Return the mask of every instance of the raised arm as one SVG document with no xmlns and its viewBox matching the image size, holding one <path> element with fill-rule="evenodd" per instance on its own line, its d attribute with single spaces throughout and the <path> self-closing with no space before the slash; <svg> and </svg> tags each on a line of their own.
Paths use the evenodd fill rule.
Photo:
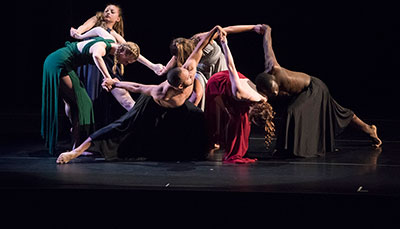
<svg viewBox="0 0 400 229">
<path fill-rule="evenodd" d="M 229 75 L 231 84 L 232 95 L 235 96 L 236 99 L 254 102 L 258 102 L 261 100 L 265 100 L 265 98 L 261 95 L 254 89 L 252 88 L 251 83 L 248 79 L 246 80 L 240 80 L 238 73 L 236 69 L 232 54 L 231 54 L 226 37 L 226 34 L 221 33 L 220 36 L 222 46 L 225 56 L 226 61 L 228 66 Z"/>
<path fill-rule="evenodd" d="M 171 58 L 165 67 L 160 73 L 159 75 L 162 75 L 166 73 L 171 69 L 175 67 L 177 64 L 177 60 L 176 56 L 172 56 Z"/>
<path fill-rule="evenodd" d="M 264 59 L 265 70 L 266 72 L 270 72 L 272 71 L 274 66 L 276 67 L 280 67 L 279 63 L 278 63 L 273 50 L 272 45 L 271 31 L 271 27 L 267 25 L 262 25 L 263 39 Z"/>
<path fill-rule="evenodd" d="M 198 43 L 195 48 L 182 67 L 187 69 L 189 72 L 196 71 L 196 68 L 202 56 L 203 52 L 203 48 L 212 40 L 214 35 L 218 30 L 222 30 L 223 29 L 219 26 L 215 26 L 214 28 L 204 35 Z"/>
<path fill-rule="evenodd" d="M 232 54 L 231 54 L 226 37 L 227 36 L 220 35 L 220 39 L 222 47 L 223 50 L 225 55 L 225 59 L 227 63 L 231 85 L 231 89 L 232 93 L 237 99 L 241 99 L 240 92 L 239 94 L 241 88 L 240 81 L 235 65 Z"/>
</svg>

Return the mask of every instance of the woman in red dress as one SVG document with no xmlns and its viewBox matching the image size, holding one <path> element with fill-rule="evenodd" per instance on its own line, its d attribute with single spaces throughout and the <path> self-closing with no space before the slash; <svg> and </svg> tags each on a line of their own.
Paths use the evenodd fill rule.
<svg viewBox="0 0 400 229">
<path fill-rule="evenodd" d="M 206 102 L 205 113 L 209 135 L 210 150 L 215 143 L 220 143 L 218 137 L 224 135 L 222 142 L 225 148 L 225 154 L 223 158 L 223 162 L 228 163 L 251 163 L 256 161 L 257 159 L 244 158 L 247 151 L 251 125 L 251 122 L 274 130 L 272 121 L 273 115 L 272 108 L 267 101 L 265 96 L 257 92 L 256 85 L 243 75 L 236 70 L 233 58 L 230 51 L 226 37 L 226 33 L 221 29 L 220 34 L 221 44 L 224 52 L 226 61 L 228 66 L 228 70 L 216 73 L 209 79 L 206 89 Z M 223 126 L 225 133 L 221 133 L 219 126 Z M 268 132 L 273 136 L 273 131 Z M 260 32 L 261 26 L 257 27 Z"/>
</svg>

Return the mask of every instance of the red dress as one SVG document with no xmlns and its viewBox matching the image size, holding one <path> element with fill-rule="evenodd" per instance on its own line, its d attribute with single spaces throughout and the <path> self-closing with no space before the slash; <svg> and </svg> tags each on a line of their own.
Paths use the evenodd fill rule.
<svg viewBox="0 0 400 229">
<path fill-rule="evenodd" d="M 210 144 L 218 143 L 220 139 L 225 139 L 220 143 L 224 143 L 225 149 L 225 154 L 223 158 L 223 162 L 234 163 L 246 163 L 255 162 L 256 159 L 243 158 L 248 149 L 249 137 L 251 128 L 251 124 L 248 117 L 249 109 L 251 103 L 246 101 L 237 101 L 232 94 L 231 85 L 228 71 L 221 71 L 212 76 L 207 83 L 205 99 L 206 97 L 205 115 L 207 122 L 209 140 Z M 217 109 L 216 99 L 219 95 L 223 102 L 225 111 L 220 112 L 220 130 L 218 134 Z M 246 79 L 244 75 L 238 72 L 239 78 Z"/>
</svg>

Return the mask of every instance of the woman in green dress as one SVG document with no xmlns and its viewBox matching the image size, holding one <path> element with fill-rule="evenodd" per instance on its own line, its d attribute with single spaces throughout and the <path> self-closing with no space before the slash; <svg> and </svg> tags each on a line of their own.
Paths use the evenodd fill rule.
<svg viewBox="0 0 400 229">
<path fill-rule="evenodd" d="M 140 54 L 140 50 L 136 43 L 130 42 L 120 44 L 116 44 L 114 37 L 101 27 L 96 27 L 81 35 L 77 35 L 82 39 L 91 37 L 95 38 L 79 42 L 66 42 L 66 46 L 57 50 L 49 55 L 44 62 L 43 71 L 42 106 L 42 114 L 41 133 L 49 149 L 50 154 L 54 154 L 58 135 L 58 106 L 59 96 L 69 105 L 71 114 L 72 132 L 74 141 L 74 145 L 79 145 L 93 130 L 94 119 L 92 103 L 84 87 L 77 76 L 75 69 L 80 65 L 93 61 L 100 71 L 104 78 L 111 78 L 103 59 L 106 54 L 114 55 L 114 70 L 118 63 L 125 65 L 135 62 Z M 122 89 L 112 91 L 113 96 L 122 104 L 133 101 L 128 91 Z"/>
</svg>

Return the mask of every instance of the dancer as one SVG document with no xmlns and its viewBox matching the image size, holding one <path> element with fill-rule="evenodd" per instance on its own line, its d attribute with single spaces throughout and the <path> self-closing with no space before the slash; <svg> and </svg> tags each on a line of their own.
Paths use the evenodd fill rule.
<svg viewBox="0 0 400 229">
<path fill-rule="evenodd" d="M 225 54 L 225 58 L 228 66 L 228 70 L 214 74 L 209 80 L 206 87 L 206 105 L 205 112 L 208 130 L 209 142 L 210 150 L 217 141 L 215 134 L 218 128 L 218 114 L 226 113 L 230 119 L 222 119 L 221 123 L 225 128 L 226 135 L 225 142 L 225 154 L 223 158 L 223 163 L 254 163 L 257 159 L 244 158 L 247 151 L 251 125 L 251 121 L 252 123 L 274 129 L 271 125 L 273 114 L 272 108 L 269 104 L 264 96 L 257 92 L 256 87 L 250 80 L 236 70 L 235 64 L 227 42 L 226 33 L 220 33 L 220 38 L 222 47 Z"/>
<path fill-rule="evenodd" d="M 197 67 L 196 79 L 193 93 L 189 99 L 192 102 L 197 106 L 204 110 L 205 106 L 205 87 L 208 80 L 212 75 L 218 72 L 223 71 L 228 69 L 225 61 L 225 57 L 221 50 L 220 46 L 213 40 L 218 37 L 217 33 L 203 50 L 203 55 Z M 177 38 L 172 41 L 170 45 L 170 50 L 172 57 L 163 71 L 166 72 L 174 66 L 180 66 L 184 62 L 204 33 L 199 33 L 194 35 L 191 39 L 181 38 Z M 237 25 L 225 27 L 222 29 L 228 34 L 240 33 L 244 32 L 255 31 L 255 32 L 259 31 L 261 25 Z"/>
<path fill-rule="evenodd" d="M 263 44 L 265 56 L 265 71 L 256 77 L 257 89 L 269 97 L 269 99 L 276 97 L 289 96 L 291 99 L 284 118 L 286 122 L 282 135 L 278 137 L 278 148 L 295 156 L 304 157 L 308 157 L 321 156 L 334 150 L 334 137 L 339 134 L 350 124 L 364 132 L 372 139 L 374 147 L 380 147 L 382 143 L 377 134 L 377 129 L 375 125 L 368 125 L 361 120 L 350 110 L 341 106 L 332 98 L 326 85 L 319 79 L 304 73 L 291 71 L 280 66 L 278 63 L 272 48 L 271 29 L 268 25 L 264 25 L 264 35 Z"/>
<path fill-rule="evenodd" d="M 130 158 L 138 156 L 144 156 L 148 158 L 167 159 L 186 159 L 194 157 L 203 157 L 205 150 L 205 129 L 203 113 L 187 100 L 193 89 L 193 83 L 196 71 L 196 67 L 202 55 L 202 50 L 208 43 L 211 37 L 222 28 L 216 26 L 203 37 L 182 67 L 177 67 L 169 71 L 167 75 L 167 80 L 158 85 L 145 85 L 133 82 L 123 82 L 113 79 L 106 79 L 103 84 L 108 90 L 115 90 L 115 88 L 123 88 L 129 91 L 142 94 L 133 108 L 118 120 L 94 133 L 84 142 L 78 147 L 71 151 L 60 154 L 56 162 L 61 164 L 66 163 L 77 157 L 92 146 L 91 151 L 98 151 L 108 160 L 112 160 Z"/>
<path fill-rule="evenodd" d="M 71 37 L 79 39 L 80 35 L 95 27 L 102 27 L 108 32 L 115 38 L 117 43 L 126 43 L 124 36 L 124 24 L 122 14 L 122 10 L 120 6 L 113 4 L 108 4 L 103 12 L 97 12 L 96 15 L 90 18 L 83 24 L 76 29 L 71 27 L 70 32 Z M 140 54 L 137 61 L 143 64 L 152 70 L 157 74 L 160 75 L 162 71 L 166 68 L 161 64 L 155 64 L 150 61 Z M 119 70 L 123 73 L 123 69 Z"/>
<path fill-rule="evenodd" d="M 96 27 L 81 36 L 101 36 L 89 40 L 78 42 L 66 42 L 66 46 L 52 53 L 46 58 L 43 68 L 42 113 L 41 133 L 51 154 L 54 154 L 58 133 L 58 95 L 60 94 L 62 99 L 68 103 L 71 108 L 71 117 L 73 138 L 75 144 L 80 144 L 81 139 L 86 139 L 87 135 L 93 131 L 93 125 L 94 121 L 93 116 L 92 102 L 87 94 L 85 89 L 81 84 L 75 72 L 76 66 L 86 63 L 92 59 L 105 78 L 111 78 L 102 58 L 107 53 L 113 54 L 116 60 L 115 65 L 118 63 L 127 64 L 135 62 L 139 55 L 140 49 L 134 42 L 129 42 L 122 44 L 114 44 L 115 40 L 110 34 L 100 27 Z M 120 102 L 124 102 L 129 95 L 126 90 L 120 89 L 112 93 Z"/>
<path fill-rule="evenodd" d="M 124 34 L 124 24 L 122 14 L 122 10 L 120 6 L 112 4 L 106 6 L 103 12 L 97 12 L 94 16 L 90 18 L 83 24 L 76 29 L 72 28 L 70 30 L 70 35 L 75 38 L 76 34 L 80 35 L 86 32 L 95 27 L 101 27 L 109 32 L 113 36 L 115 37 L 117 43 L 125 43 Z"/>
<path fill-rule="evenodd" d="M 122 105 L 116 102 L 112 95 L 103 90 L 101 86 L 103 76 L 102 74 L 94 63 L 89 63 L 78 67 L 76 71 L 80 80 L 82 81 L 85 86 L 87 92 L 92 101 L 93 105 L 95 122 L 95 130 L 99 129 L 110 123 L 118 118 L 128 110 L 132 108 L 135 102 L 132 98 L 128 98 Z M 102 27 L 114 37 L 117 43 L 126 43 L 124 36 L 124 24 L 121 6 L 110 4 L 106 6 L 103 12 L 97 12 L 96 15 L 90 18 L 83 24 L 76 29 L 72 28 L 70 29 L 70 33 L 73 38 L 80 39 L 80 35 L 95 27 Z M 103 59 L 108 70 L 113 78 L 122 79 L 124 72 L 123 65 L 116 66 L 112 57 L 106 54 Z M 143 56 L 139 55 L 137 61 L 143 64 L 152 70 L 157 74 L 165 67 L 160 64 L 154 64 Z M 66 110 L 67 116 L 70 116 L 69 112 L 69 108 L 66 103 Z M 116 72 L 111 70 L 115 65 Z"/>
</svg>

